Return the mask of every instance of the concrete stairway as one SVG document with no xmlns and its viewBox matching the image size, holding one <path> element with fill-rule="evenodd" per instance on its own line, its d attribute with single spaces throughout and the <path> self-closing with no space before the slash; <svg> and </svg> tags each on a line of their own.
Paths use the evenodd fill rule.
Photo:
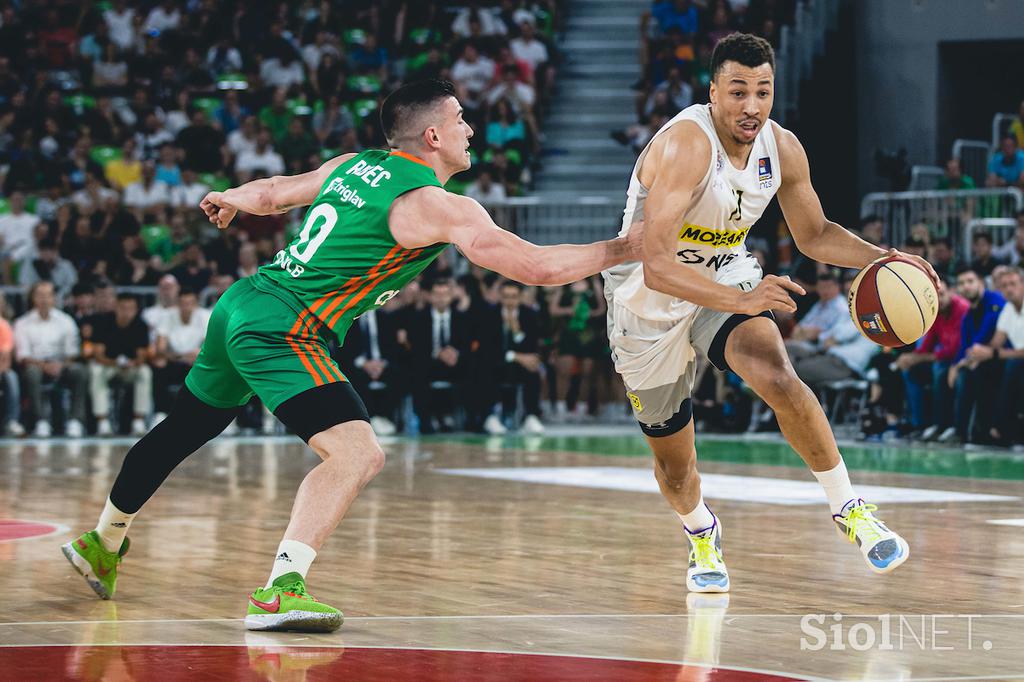
<svg viewBox="0 0 1024 682">
<path fill-rule="evenodd" d="M 634 99 L 636 93 L 629 87 L 639 77 L 639 16 L 650 3 L 638 0 L 572 0 L 563 46 L 566 58 L 560 73 L 557 94 L 549 115 L 544 123 L 543 167 L 537 176 L 534 194 L 549 197 L 607 196 L 623 202 L 630 171 L 635 160 L 631 151 L 610 138 L 609 131 L 636 123 Z"/>
</svg>

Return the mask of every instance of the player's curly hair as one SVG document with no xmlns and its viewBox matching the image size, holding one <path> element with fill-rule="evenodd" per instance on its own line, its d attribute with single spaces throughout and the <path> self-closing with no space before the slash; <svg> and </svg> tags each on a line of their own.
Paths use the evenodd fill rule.
<svg viewBox="0 0 1024 682">
<path fill-rule="evenodd" d="M 716 78 L 725 61 L 734 61 L 746 67 L 757 67 L 766 63 L 775 71 L 775 60 L 774 51 L 770 43 L 763 38 L 752 34 L 736 32 L 721 39 L 715 46 L 713 50 L 710 65 L 710 69 L 712 80 Z"/>
</svg>

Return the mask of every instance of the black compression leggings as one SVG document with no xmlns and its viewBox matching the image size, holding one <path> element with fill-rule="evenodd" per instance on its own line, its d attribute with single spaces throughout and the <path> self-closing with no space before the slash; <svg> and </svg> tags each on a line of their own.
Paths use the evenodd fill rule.
<svg viewBox="0 0 1024 682">
<path fill-rule="evenodd" d="M 110 494 L 110 501 L 123 513 L 134 514 L 144 505 L 162 484 L 167 477 L 181 462 L 207 442 L 221 433 L 241 411 L 240 407 L 225 409 L 212 407 L 195 397 L 186 387 L 182 386 L 172 409 L 165 420 L 156 426 L 130 449 L 126 456 Z"/>
</svg>

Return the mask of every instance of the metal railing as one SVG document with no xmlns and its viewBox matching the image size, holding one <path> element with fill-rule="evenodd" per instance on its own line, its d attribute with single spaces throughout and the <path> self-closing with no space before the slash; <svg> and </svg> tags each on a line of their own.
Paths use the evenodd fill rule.
<svg viewBox="0 0 1024 682">
<path fill-rule="evenodd" d="M 536 197 L 512 198 L 500 203 L 484 205 L 497 224 L 529 241 L 539 244 L 586 243 L 613 237 L 617 234 L 621 226 L 624 202 L 605 197 L 585 197 L 575 200 L 553 200 Z"/>
<path fill-rule="evenodd" d="M 909 188 L 910 191 L 926 191 L 938 189 L 938 183 L 944 175 L 944 170 L 939 166 L 914 165 L 911 170 L 911 178 Z"/>
<path fill-rule="evenodd" d="M 1009 218 L 982 218 L 970 220 L 965 226 L 963 237 L 963 255 L 971 254 L 973 236 L 976 232 L 983 231 L 991 235 L 993 239 L 993 243 L 997 245 L 1002 244 L 1012 239 L 1017 228 L 1017 220 Z"/>
<path fill-rule="evenodd" d="M 993 115 L 991 130 L 991 146 L 993 149 L 998 148 L 1002 137 L 1007 134 L 1011 123 L 1017 118 L 1017 114 L 1005 113 L 997 113 Z"/>
<path fill-rule="evenodd" d="M 796 6 L 793 25 L 782 26 L 779 35 L 779 42 L 776 52 L 775 105 L 774 113 L 776 120 L 785 123 L 788 112 L 797 108 L 801 81 L 811 75 L 814 57 L 824 53 L 827 32 L 836 28 L 839 7 L 842 0 L 799 0 Z"/>
<path fill-rule="evenodd" d="M 953 243 L 959 243 L 966 225 L 974 218 L 1010 218 L 1024 208 L 1024 192 L 1016 188 L 991 188 L 989 189 L 878 193 L 866 194 L 861 203 L 861 216 L 878 215 L 883 221 L 888 231 L 887 238 L 892 245 L 900 246 L 905 242 L 913 225 L 924 222 L 934 236 L 950 238 Z"/>
<path fill-rule="evenodd" d="M 960 160 L 961 169 L 964 174 L 968 175 L 974 180 L 977 187 L 983 187 L 986 181 L 988 165 L 993 150 L 986 141 L 976 140 L 958 139 L 954 141 L 951 153 L 952 157 Z"/>
</svg>

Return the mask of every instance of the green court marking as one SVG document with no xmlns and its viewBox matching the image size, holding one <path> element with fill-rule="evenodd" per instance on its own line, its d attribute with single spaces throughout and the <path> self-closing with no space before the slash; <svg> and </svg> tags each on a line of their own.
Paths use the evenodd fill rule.
<svg viewBox="0 0 1024 682">
<path fill-rule="evenodd" d="M 940 476 L 1008 480 L 1024 480 L 1024 455 L 1005 451 L 967 451 L 960 449 L 867 444 L 840 446 L 848 469 L 857 470 Z M 540 451 L 563 451 L 605 456 L 650 457 L 650 453 L 642 436 L 616 435 L 580 435 L 535 437 L 507 436 L 500 438 L 501 449 Z M 697 437 L 698 460 L 757 465 L 802 467 L 804 463 L 785 441 L 771 441 Z M 493 447 L 494 439 L 478 435 L 423 437 L 424 442 L 451 442 Z"/>
</svg>

